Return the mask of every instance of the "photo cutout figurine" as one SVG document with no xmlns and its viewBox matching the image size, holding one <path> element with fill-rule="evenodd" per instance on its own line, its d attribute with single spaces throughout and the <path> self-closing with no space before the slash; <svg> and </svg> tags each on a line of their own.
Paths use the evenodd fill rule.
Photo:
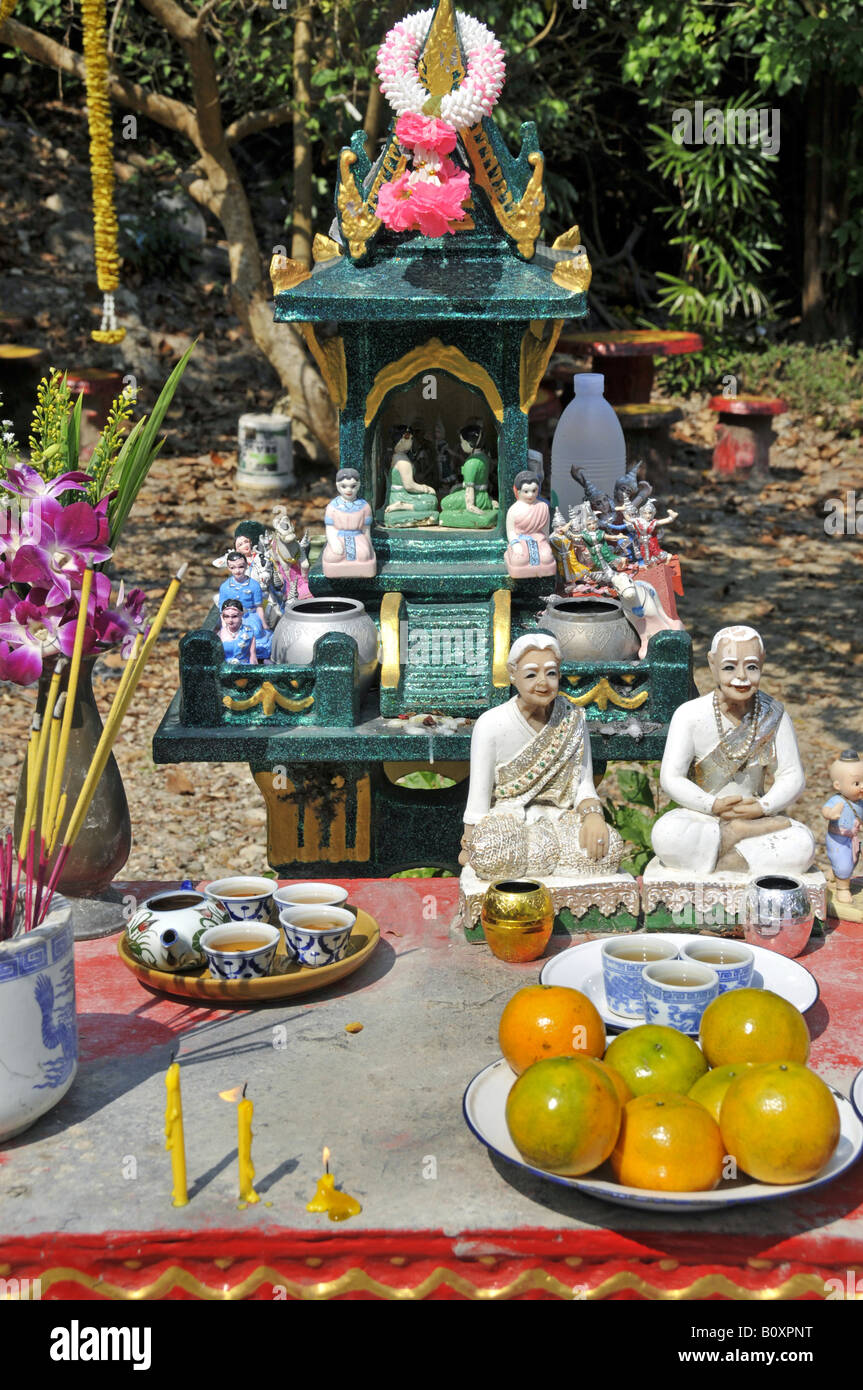
<svg viewBox="0 0 863 1390">
<path fill-rule="evenodd" d="M 414 438 L 413 431 L 406 425 L 395 425 L 392 432 L 393 440 L 392 455 L 383 520 L 384 525 L 391 528 L 403 528 L 436 525 L 439 519 L 438 502 L 434 487 L 418 480 L 411 452 Z"/>
<path fill-rule="evenodd" d="M 492 529 L 498 523 L 498 503 L 492 499 L 489 489 L 492 464 L 490 457 L 482 447 L 483 431 L 481 425 L 469 424 L 461 428 L 459 437 L 461 450 L 465 457 L 461 465 L 462 484 L 442 499 L 440 506 L 440 527 L 470 529 Z"/>
<path fill-rule="evenodd" d="M 229 576 L 220 586 L 218 601 L 220 610 L 227 599 L 236 599 L 242 603 L 244 611 L 244 622 L 254 633 L 256 641 L 257 661 L 266 661 L 270 654 L 272 634 L 266 623 L 263 605 L 263 594 L 261 586 L 249 573 L 249 568 L 246 556 L 237 551 L 230 551 L 227 557 Z"/>
<path fill-rule="evenodd" d="M 325 576 L 333 578 L 370 578 L 377 574 L 377 562 L 370 536 L 372 513 L 369 503 L 359 496 L 360 486 L 360 473 L 354 468 L 342 468 L 336 474 L 337 495 L 327 506 L 325 513 L 326 544 L 322 554 L 322 566 Z"/>
<path fill-rule="evenodd" d="M 830 764 L 829 773 L 834 793 L 821 808 L 821 814 L 828 822 L 825 843 L 826 853 L 832 869 L 835 882 L 832 892 L 833 911 L 837 917 L 851 916 L 852 920 L 863 921 L 863 885 L 853 894 L 851 881 L 860 858 L 860 830 L 863 823 L 863 758 L 855 749 L 846 749 Z"/>
<path fill-rule="evenodd" d="M 508 509 L 506 519 L 508 546 L 504 557 L 508 573 L 515 578 L 537 578 L 555 575 L 557 566 L 549 540 L 550 524 L 549 505 L 539 496 L 540 482 L 535 470 L 527 469 L 518 473 L 514 481 L 513 490 L 515 500 Z"/>
<path fill-rule="evenodd" d="M 619 833 L 605 821 L 593 781 L 590 740 L 583 711 L 559 694 L 561 653 L 557 640 L 547 634 L 528 634 L 511 646 L 507 666 L 516 694 L 506 703 L 483 712 L 476 721 L 471 738 L 470 775 L 460 863 L 471 868 L 479 880 L 551 876 L 571 878 L 615 875 L 625 850 Z"/>
<path fill-rule="evenodd" d="M 720 873 L 756 875 L 805 875 L 814 861 L 815 839 L 808 827 L 783 814 L 803 790 L 806 781 L 791 720 L 782 703 L 760 689 L 765 653 L 760 635 L 749 626 L 723 627 L 713 638 L 707 661 L 716 686 L 713 692 L 679 705 L 670 722 L 660 773 L 661 788 L 678 806 L 657 819 L 652 832 L 653 851 L 664 868 L 687 871 L 699 877 Z M 764 786 L 768 773 L 773 781 L 769 789 Z"/>
<path fill-rule="evenodd" d="M 221 622 L 219 634 L 223 646 L 225 661 L 231 664 L 260 664 L 257 652 L 255 631 L 248 623 L 241 599 L 228 598 L 220 606 Z"/>
</svg>

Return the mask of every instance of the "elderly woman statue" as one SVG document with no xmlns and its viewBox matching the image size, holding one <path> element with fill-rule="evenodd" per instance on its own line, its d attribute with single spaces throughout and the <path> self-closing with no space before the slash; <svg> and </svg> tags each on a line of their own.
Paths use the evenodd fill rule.
<svg viewBox="0 0 863 1390">
<path fill-rule="evenodd" d="M 765 651 L 759 634 L 748 626 L 722 628 L 714 637 L 707 660 L 716 686 L 714 692 L 680 705 L 671 720 L 660 772 L 661 787 L 679 805 L 656 821 L 652 835 L 653 849 L 664 866 L 705 875 L 722 870 L 757 874 L 806 872 L 814 860 L 815 838 L 807 827 L 781 814 L 804 789 L 805 780 L 792 723 L 781 702 L 759 690 Z M 769 790 L 765 790 L 766 773 L 773 779 Z"/>
<path fill-rule="evenodd" d="M 505 704 L 484 712 L 477 721 L 472 734 L 469 790 L 460 863 L 471 866 L 482 880 L 526 874 L 571 877 L 601 876 L 616 873 L 624 849 L 619 834 L 605 822 L 593 782 L 589 737 L 583 712 L 559 694 L 561 651 L 554 637 L 533 634 L 517 639 L 509 652 L 508 670 L 517 694 Z"/>
</svg>

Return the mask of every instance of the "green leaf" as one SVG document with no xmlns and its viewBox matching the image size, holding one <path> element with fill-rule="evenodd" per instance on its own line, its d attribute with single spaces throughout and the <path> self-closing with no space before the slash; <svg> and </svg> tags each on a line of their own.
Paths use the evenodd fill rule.
<svg viewBox="0 0 863 1390">
<path fill-rule="evenodd" d="M 145 480 L 153 461 L 160 451 L 165 440 L 157 440 L 157 434 L 196 344 L 197 339 L 183 355 L 168 378 L 149 417 L 142 418 L 130 434 L 115 463 L 113 479 L 118 492 L 109 509 L 110 543 L 114 548 L 136 497 Z"/>
<path fill-rule="evenodd" d="M 68 471 L 72 472 L 78 470 L 78 460 L 80 444 L 80 432 L 83 404 L 83 392 L 81 392 L 69 417 L 67 425 L 67 461 Z"/>
<path fill-rule="evenodd" d="M 628 803 L 647 806 L 650 810 L 655 810 L 655 802 L 650 780 L 647 774 L 639 770 L 621 769 L 617 773 L 617 780 L 622 795 Z"/>
</svg>

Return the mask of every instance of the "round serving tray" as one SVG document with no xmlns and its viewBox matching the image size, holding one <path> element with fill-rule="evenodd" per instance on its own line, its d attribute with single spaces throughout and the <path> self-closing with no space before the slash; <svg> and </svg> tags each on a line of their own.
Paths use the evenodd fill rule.
<svg viewBox="0 0 863 1390">
<path fill-rule="evenodd" d="M 284 953 L 276 955 L 273 973 L 261 979 L 251 980 L 223 981 L 210 975 L 206 966 L 183 972 L 166 972 L 138 963 L 129 951 L 125 935 L 118 941 L 118 953 L 123 963 L 143 985 L 156 991 L 174 996 L 224 1003 L 253 1003 L 279 999 L 318 990 L 337 982 L 359 969 L 372 954 L 380 940 L 379 925 L 369 914 L 358 908 L 345 957 L 332 964 L 313 968 L 302 966 L 288 958 Z"/>
</svg>

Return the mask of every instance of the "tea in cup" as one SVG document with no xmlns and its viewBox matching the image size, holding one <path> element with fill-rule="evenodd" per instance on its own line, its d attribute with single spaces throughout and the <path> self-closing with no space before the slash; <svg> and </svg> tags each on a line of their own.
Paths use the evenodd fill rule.
<svg viewBox="0 0 863 1390">
<path fill-rule="evenodd" d="M 673 959 L 647 965 L 643 969 L 643 992 L 646 1023 L 668 1027 L 689 1035 L 698 1034 L 703 1011 L 719 995 L 719 978 L 715 968 L 690 959 Z"/>
<path fill-rule="evenodd" d="M 665 938 L 641 934 L 632 934 L 621 937 L 604 940 L 601 946 L 603 978 L 607 1003 L 610 1011 L 628 1019 L 643 1017 L 645 1012 L 642 973 L 646 965 L 676 958 L 677 947 Z"/>
<path fill-rule="evenodd" d="M 250 980 L 262 978 L 270 974 L 280 937 L 277 929 L 265 923 L 252 922 L 248 924 L 230 923 L 208 929 L 201 937 L 200 944 L 207 958 L 210 974 L 221 980 Z"/>
<path fill-rule="evenodd" d="M 328 905 L 322 906 L 294 906 L 281 909 L 279 916 L 289 954 L 303 966 L 316 967 L 336 963 L 346 955 L 351 933 L 355 923 L 355 915 L 341 907 Z"/>
<path fill-rule="evenodd" d="M 716 971 L 719 981 L 719 994 L 733 989 L 749 987 L 754 969 L 754 953 L 746 944 L 720 939 L 697 939 L 685 945 L 682 952 L 683 957 L 709 966 Z"/>
<path fill-rule="evenodd" d="M 267 921 L 269 904 L 273 894 L 274 882 L 261 876 L 237 876 L 220 879 L 210 883 L 203 889 L 207 896 L 222 905 L 232 920 L 239 921 Z"/>
<path fill-rule="evenodd" d="M 348 896 L 347 890 L 336 885 L 323 882 L 302 881 L 287 884 L 276 889 L 272 895 L 279 912 L 284 908 L 296 906 L 310 907 L 331 906 L 343 907 Z"/>
</svg>

